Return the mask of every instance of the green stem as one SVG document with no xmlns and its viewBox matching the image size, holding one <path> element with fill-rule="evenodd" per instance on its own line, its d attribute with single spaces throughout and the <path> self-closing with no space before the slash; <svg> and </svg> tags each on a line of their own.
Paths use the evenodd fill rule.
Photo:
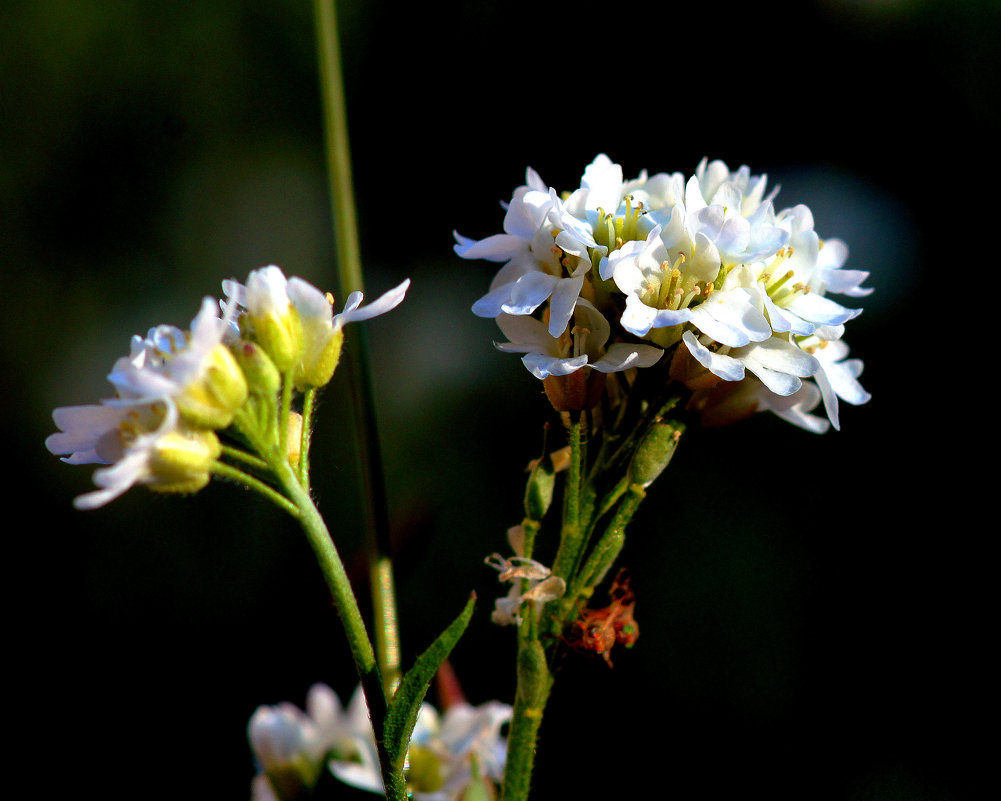
<svg viewBox="0 0 1001 801">
<path fill-rule="evenodd" d="M 602 536 L 595 545 L 567 595 L 576 598 L 580 593 L 597 585 L 602 579 L 621 551 L 625 540 L 625 530 L 646 494 L 644 488 L 637 484 L 631 484 L 618 506 L 611 522 Z"/>
<path fill-rule="evenodd" d="M 407 798 L 405 782 L 402 770 L 394 767 L 383 746 L 383 726 L 387 717 L 388 703 L 375 651 L 342 561 L 323 519 L 308 492 L 290 466 L 286 464 L 273 465 L 278 479 L 296 507 L 296 516 L 314 552 L 342 623 L 372 719 L 387 800 L 403 801 Z"/>
<path fill-rule="evenodd" d="M 312 418 L 316 394 L 316 389 L 311 387 L 305 390 L 303 399 L 302 426 L 299 447 L 298 478 L 301 485 L 308 491 L 310 486 L 309 469 L 309 451 L 311 443 L 312 425 Z"/>
<path fill-rule="evenodd" d="M 523 622 L 518 651 L 518 682 L 509 733 L 505 770 L 500 801 L 525 801 L 529 794 L 539 731 L 546 703 L 553 685 L 553 677 L 547 666 L 544 650 L 534 634 L 534 614 L 533 605 L 528 603 L 528 614 L 533 620 L 530 626 L 527 619 Z"/>
<path fill-rule="evenodd" d="M 243 463 L 258 470 L 265 470 L 269 469 L 265 461 L 254 455 L 235 447 L 223 444 L 221 446 L 221 454 L 232 459 Z"/>
<path fill-rule="evenodd" d="M 369 554 L 370 585 L 377 631 L 377 650 L 387 693 L 392 694 L 399 681 L 401 661 L 384 476 L 380 457 L 372 387 L 368 364 L 368 343 L 364 325 L 353 329 L 352 353 L 347 353 L 356 421 L 355 427 L 366 509 L 366 544 Z M 343 294 L 364 289 L 353 188 L 346 108 L 335 3 L 331 0 L 314 0 L 328 172 L 338 261 L 339 291 Z"/>
<path fill-rule="evenodd" d="M 290 369 L 283 377 L 283 381 L 278 421 L 278 443 L 279 451 L 284 454 L 286 459 L 288 454 L 288 426 L 289 416 L 291 412 L 291 404 L 293 388 L 293 383 L 292 372 Z"/>
<path fill-rule="evenodd" d="M 567 579 L 578 559 L 584 533 L 580 524 L 581 512 L 581 489 L 583 462 L 582 424 L 579 412 L 571 412 L 571 420 L 568 432 L 570 451 L 570 459 L 565 480 L 563 518 L 559 545 L 552 569 L 553 574 Z"/>
<path fill-rule="evenodd" d="M 285 511 L 294 516 L 298 517 L 298 509 L 289 499 L 265 483 L 231 465 L 218 461 L 212 464 L 211 471 L 216 475 L 246 486 L 274 503 Z"/>
</svg>

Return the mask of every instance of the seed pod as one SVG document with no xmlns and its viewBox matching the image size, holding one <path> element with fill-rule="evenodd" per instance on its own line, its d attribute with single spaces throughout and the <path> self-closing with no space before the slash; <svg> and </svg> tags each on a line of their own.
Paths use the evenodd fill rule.
<svg viewBox="0 0 1001 801">
<path fill-rule="evenodd" d="M 630 482 L 646 488 L 660 475 L 670 462 L 684 428 L 683 424 L 657 421 L 645 434 L 634 452 L 629 468 Z"/>
</svg>

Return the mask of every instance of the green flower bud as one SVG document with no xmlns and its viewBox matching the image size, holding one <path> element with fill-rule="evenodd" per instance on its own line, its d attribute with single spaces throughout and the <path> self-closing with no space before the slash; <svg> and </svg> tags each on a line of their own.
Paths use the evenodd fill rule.
<svg viewBox="0 0 1001 801">
<path fill-rule="evenodd" d="M 148 484 L 151 490 L 168 493 L 195 493 L 209 483 L 212 464 L 217 460 L 221 452 L 221 447 L 217 437 L 211 430 L 193 431 L 176 430 L 161 436 L 157 441 L 149 459 L 150 480 Z"/>
<path fill-rule="evenodd" d="M 524 497 L 524 507 L 526 516 L 532 520 L 542 520 L 551 503 L 555 484 L 555 470 L 551 458 L 547 455 L 533 463 L 526 486 Z"/>
<path fill-rule="evenodd" d="M 325 386 L 330 380 L 339 362 L 344 339 L 343 331 L 340 327 L 332 326 L 328 320 L 304 316 L 302 320 L 303 350 L 295 378 L 297 388 L 318 387 Z"/>
<path fill-rule="evenodd" d="M 517 660 L 518 692 L 519 697 L 528 709 L 540 709 L 544 703 L 550 688 L 551 675 L 547 665 L 544 649 L 538 640 L 529 640 L 523 644 L 518 653 Z"/>
<path fill-rule="evenodd" d="M 254 338 L 268 354 L 279 371 L 285 372 L 293 368 L 299 360 L 302 348 L 302 330 L 299 316 L 290 305 L 283 315 L 271 311 L 258 316 L 252 316 L 248 313 L 247 318 Z"/>
<path fill-rule="evenodd" d="M 662 473 L 672 458 L 684 428 L 682 424 L 657 421 L 644 435 L 634 453 L 629 468 L 629 482 L 646 488 Z"/>
<path fill-rule="evenodd" d="M 249 392 L 254 395 L 267 398 L 274 397 L 281 390 L 282 382 L 281 375 L 274 363 L 262 347 L 252 342 L 242 341 L 233 348 L 234 357 L 242 370 L 247 382 Z"/>
</svg>

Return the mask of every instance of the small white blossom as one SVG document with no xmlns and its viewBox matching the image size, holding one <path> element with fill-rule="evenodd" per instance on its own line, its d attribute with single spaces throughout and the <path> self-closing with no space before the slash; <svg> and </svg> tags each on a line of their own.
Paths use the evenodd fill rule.
<svg viewBox="0 0 1001 801">
<path fill-rule="evenodd" d="M 725 345 L 737 347 L 770 337 L 772 329 L 762 311 L 757 291 L 746 277 L 746 270 L 732 269 L 718 289 L 705 277 L 718 275 L 718 264 L 713 264 L 707 273 L 679 254 L 671 262 L 672 254 L 662 238 L 662 228 L 653 229 L 646 242 L 630 242 L 609 259 L 616 286 L 626 295 L 626 306 L 620 321 L 624 329 L 637 336 L 647 336 L 653 329 L 672 328 L 675 332 L 652 336 L 654 340 L 666 346 L 675 343 L 681 334 L 680 326 L 688 323 Z M 691 305 L 694 300 L 702 301 Z"/>
<path fill-rule="evenodd" d="M 821 326 L 838 326 L 857 316 L 860 310 L 846 308 L 824 295 L 827 290 L 825 278 L 844 279 L 849 276 L 837 274 L 836 258 L 848 252 L 837 244 L 829 248 L 823 259 L 820 238 L 813 229 L 813 217 L 808 208 L 801 205 L 784 211 L 779 215 L 780 223 L 789 233 L 788 246 L 778 252 L 759 269 L 759 285 L 773 329 L 778 332 L 790 331 L 801 336 L 811 335 Z M 854 281 L 864 280 L 865 274 L 860 272 L 855 278 L 839 281 L 840 285 L 852 291 L 858 291 Z"/>
<path fill-rule="evenodd" d="M 746 369 L 753 373 L 773 392 L 780 395 L 790 395 L 798 391 L 803 382 L 799 379 L 814 375 L 820 366 L 817 360 L 790 341 L 779 336 L 773 336 L 760 342 L 753 342 L 739 348 L 729 349 L 727 353 L 712 350 L 689 331 L 683 335 L 683 342 L 697 361 L 713 373 L 727 381 L 740 381 L 744 379 Z"/>
<path fill-rule="evenodd" d="M 138 483 L 164 491 L 190 492 L 199 489 L 208 482 L 210 465 L 219 455 L 218 439 L 209 431 L 192 431 L 181 426 L 177 407 L 170 398 L 155 401 L 123 403 L 110 401 L 106 404 L 56 408 L 53 418 L 60 431 L 46 438 L 46 447 L 54 454 L 68 454 L 64 461 L 73 464 L 95 463 L 109 465 L 94 471 L 93 480 L 100 489 L 78 496 L 73 503 L 78 509 L 87 510 L 103 506 Z"/>
<path fill-rule="evenodd" d="M 151 328 L 145 338 L 133 337 L 131 354 L 117 361 L 108 379 L 115 387 L 121 399 L 151 401 L 170 397 L 184 417 L 196 426 L 216 429 L 228 427 L 236 411 L 246 399 L 248 390 L 244 376 L 224 341 L 229 330 L 229 320 L 220 317 L 217 301 L 205 297 L 188 333 L 173 326 L 163 325 Z"/>
<path fill-rule="evenodd" d="M 814 378 L 820 390 L 827 415 L 834 428 L 840 431 L 838 397 L 853 405 L 860 405 L 868 402 L 872 396 L 865 391 L 857 380 L 863 369 L 863 362 L 858 359 L 847 359 L 848 347 L 842 340 L 827 340 L 816 337 L 809 337 L 799 343 L 799 347 L 816 358 L 820 366 Z"/>
<path fill-rule="evenodd" d="M 304 786 L 311 787 L 330 760 L 350 766 L 349 774 L 360 778 L 354 785 L 378 792 L 382 789 L 378 760 L 367 709 L 360 687 L 356 692 L 347 710 L 343 709 L 337 695 L 325 684 L 315 684 L 309 689 L 305 711 L 288 702 L 258 707 L 248 721 L 247 734 L 259 772 L 254 781 L 253 790 L 255 801 L 267 798 L 267 791 L 274 792 L 269 776 L 279 780 L 290 775 Z M 375 782 L 368 778 L 374 773 Z"/>
<path fill-rule="evenodd" d="M 502 314 L 497 317 L 497 324 L 510 341 L 496 344 L 497 349 L 507 352 L 524 353 L 522 361 L 530 372 L 539 379 L 570 374 L 586 366 L 605 373 L 622 371 L 631 367 L 649 367 L 663 355 L 663 350 L 650 345 L 620 342 L 605 348 L 611 332 L 610 324 L 590 302 L 579 298 L 575 305 L 574 326 L 555 338 L 544 323 L 531 317 Z"/>
<path fill-rule="evenodd" d="M 251 786 L 255 801 L 265 801 L 275 794 L 269 775 L 279 778 L 291 770 L 306 787 L 313 786 L 324 764 L 337 779 L 356 788 L 381 795 L 385 792 L 369 713 L 361 687 L 357 688 L 345 710 L 334 692 L 322 684 L 310 689 L 305 712 L 288 703 L 259 707 L 248 724 L 248 735 L 260 772 Z M 500 729 L 511 719 L 512 707 L 496 701 L 477 706 L 462 702 L 452 704 L 442 714 L 426 702 L 420 708 L 408 751 L 407 783 L 409 795 L 417 801 L 459 801 L 472 782 L 487 779 L 499 783 L 502 779 L 507 747 Z"/>
<path fill-rule="evenodd" d="M 505 219 L 505 233 L 475 242 L 456 233 L 456 253 L 465 258 L 484 258 L 507 262 L 491 283 L 490 291 L 474 304 L 473 310 L 478 316 L 495 317 L 502 313 L 513 315 L 531 315 L 546 301 L 551 302 L 547 326 L 552 336 L 557 337 L 566 330 L 587 275 L 596 259 L 601 260 L 609 249 L 595 241 L 594 229 L 602 215 L 617 212 L 622 199 L 622 169 L 602 154 L 585 171 L 581 186 L 564 202 L 552 187 L 544 191 L 536 173 L 529 172 L 530 183 L 515 193 Z"/>
<path fill-rule="evenodd" d="M 248 322 L 248 335 L 259 341 L 281 370 L 293 370 L 297 385 L 317 387 L 325 385 L 330 379 L 339 361 L 343 340 L 343 328 L 346 324 L 370 319 L 392 310 L 403 301 L 410 284 L 409 278 L 368 305 L 362 306 L 363 292 L 350 292 L 342 313 L 334 314 L 332 297 L 297 276 L 287 279 L 278 266 L 271 265 L 251 272 L 246 287 L 233 280 L 223 281 L 223 290 L 229 300 L 227 305 L 245 311 Z"/>
</svg>

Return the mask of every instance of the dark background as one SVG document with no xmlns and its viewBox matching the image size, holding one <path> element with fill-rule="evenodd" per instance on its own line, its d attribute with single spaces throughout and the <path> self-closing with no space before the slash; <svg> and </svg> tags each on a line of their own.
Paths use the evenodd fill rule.
<svg viewBox="0 0 1001 801">
<path fill-rule="evenodd" d="M 641 510 L 621 561 L 632 568 L 642 638 L 609 672 L 600 660 L 574 660 L 559 681 L 539 742 L 538 798 L 599 798 L 654 785 L 659 798 L 982 799 L 993 711 L 983 642 L 996 631 L 986 609 L 993 482 L 992 303 L 997 171 L 992 145 L 999 133 L 999 4 L 984 1 L 829 1 L 788 4 L 363 3 L 341 7 L 348 103 L 367 290 L 373 297 L 409 276 L 414 284 L 402 308 L 369 325 L 394 532 L 399 542 L 400 614 L 408 659 L 430 642 L 474 588 L 483 600 L 453 660 L 471 702 L 512 698 L 513 633 L 489 624 L 489 606 L 502 589 L 483 561 L 518 519 L 523 466 L 539 452 L 548 406 L 517 359 L 494 351 L 495 326 L 468 313 L 496 268 L 453 256 L 451 229 L 476 238 L 500 231 L 503 201 L 533 166 L 551 186 L 571 188 L 597 152 L 607 152 L 632 177 L 642 170 L 691 172 L 703 156 L 748 165 L 782 187 L 776 205 L 810 204 L 821 235 L 842 237 L 876 289 L 846 334 L 872 403 L 843 411 L 843 431 L 817 437 L 765 415 L 732 429 L 692 434 Z M 0 340 L 7 475 L 5 656 L 16 774 L 37 784 L 30 797 L 63 797 L 87 790 L 106 798 L 246 798 L 253 769 L 244 725 L 258 703 L 303 702 L 310 683 L 325 680 L 346 698 L 355 681 L 321 578 L 296 527 L 260 500 L 223 484 L 182 500 L 135 490 L 99 511 L 75 512 L 70 499 L 89 488 L 91 467 L 66 467 L 43 448 L 53 406 L 90 403 L 109 394 L 104 376 L 133 335 L 161 322 L 185 325 L 222 280 L 272 262 L 325 288 L 335 281 L 309 4 L 263 0 L 5 1 L 0 9 L 0 208 L 4 285 Z M 323 395 L 314 461 L 317 497 L 357 575 L 359 510 L 343 375 Z"/>
</svg>

